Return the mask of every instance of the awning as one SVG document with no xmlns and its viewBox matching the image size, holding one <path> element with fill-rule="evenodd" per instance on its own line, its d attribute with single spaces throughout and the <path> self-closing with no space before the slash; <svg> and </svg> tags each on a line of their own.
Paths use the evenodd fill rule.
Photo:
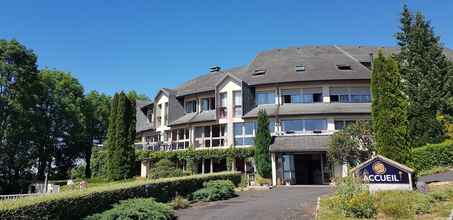
<svg viewBox="0 0 453 220">
<path fill-rule="evenodd" d="M 321 151 L 325 151 L 328 149 L 328 145 L 330 140 L 330 135 L 296 135 L 292 136 L 276 136 L 273 142 L 270 147 L 270 152 L 300 152 Z"/>
</svg>

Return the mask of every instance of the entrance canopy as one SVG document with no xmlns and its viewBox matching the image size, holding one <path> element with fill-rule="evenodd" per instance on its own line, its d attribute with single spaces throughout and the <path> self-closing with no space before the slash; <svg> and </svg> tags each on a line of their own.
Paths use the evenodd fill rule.
<svg viewBox="0 0 453 220">
<path fill-rule="evenodd" d="M 271 152 L 299 152 L 322 151 L 327 151 L 329 142 L 331 136 L 327 135 L 296 135 L 292 136 L 279 136 L 275 137 L 273 142 L 270 147 Z"/>
</svg>

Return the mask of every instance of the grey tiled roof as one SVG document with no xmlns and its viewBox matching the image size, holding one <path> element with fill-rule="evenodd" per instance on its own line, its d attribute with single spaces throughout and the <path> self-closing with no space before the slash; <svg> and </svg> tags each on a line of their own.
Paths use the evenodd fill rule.
<svg viewBox="0 0 453 220">
<path fill-rule="evenodd" d="M 216 83 L 224 77 L 224 76 L 227 72 L 234 73 L 241 71 L 245 69 L 244 67 L 235 67 L 237 68 L 233 68 L 205 74 L 186 82 L 179 86 L 175 89 L 177 92 L 177 96 L 183 96 L 185 95 L 198 93 L 210 91 L 214 91 Z"/>
<path fill-rule="evenodd" d="M 215 110 L 211 110 L 209 111 L 204 111 L 197 113 L 188 113 L 181 117 L 170 123 L 169 126 L 173 126 L 185 124 L 189 123 L 204 122 L 215 121 L 216 119 L 216 112 Z"/>
<path fill-rule="evenodd" d="M 293 152 L 316 151 L 325 151 L 327 150 L 330 138 L 330 135 L 295 135 L 293 136 L 276 136 L 273 141 L 273 142 L 270 146 L 270 152 Z"/>
<path fill-rule="evenodd" d="M 259 109 L 265 109 L 267 113 L 271 116 L 278 114 L 279 116 L 302 115 L 309 115 L 332 114 L 371 114 L 371 103 L 308 103 L 306 104 L 287 104 L 281 105 L 277 107 L 277 105 L 264 105 L 256 107 L 242 117 L 245 118 L 253 118 L 257 117 Z"/>
<path fill-rule="evenodd" d="M 136 132 L 139 132 L 149 130 L 153 128 L 153 126 L 149 121 L 142 109 L 146 106 L 154 104 L 152 102 L 144 100 L 136 100 Z"/>
<path fill-rule="evenodd" d="M 210 91 L 214 91 L 216 83 L 228 72 L 250 85 L 254 85 L 291 82 L 316 81 L 339 80 L 370 79 L 371 71 L 359 62 L 371 62 L 370 53 L 376 55 L 378 50 L 382 50 L 385 55 L 397 54 L 400 48 L 396 47 L 366 46 L 355 46 L 331 45 L 329 46 L 309 46 L 274 49 L 258 53 L 249 65 L 245 66 L 202 75 L 196 78 L 186 82 L 176 88 L 177 96 L 181 96 Z M 265 69 L 265 74 L 260 76 L 253 76 L 253 72 L 257 69 Z M 351 66 L 351 70 L 338 70 L 336 65 L 347 65 Z M 445 53 L 450 60 L 453 60 L 453 51 L 446 48 Z M 296 65 L 305 65 L 305 71 L 299 72 L 295 71 Z"/>
</svg>

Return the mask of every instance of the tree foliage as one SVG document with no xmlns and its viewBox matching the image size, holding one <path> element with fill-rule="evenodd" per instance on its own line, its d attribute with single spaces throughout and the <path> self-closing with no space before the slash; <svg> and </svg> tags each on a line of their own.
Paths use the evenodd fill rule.
<svg viewBox="0 0 453 220">
<path fill-rule="evenodd" d="M 130 178 L 134 175 L 135 159 L 135 150 L 133 145 L 135 137 L 135 105 L 134 101 L 130 101 L 124 93 L 122 92 L 115 94 L 112 102 L 107 139 L 108 159 L 107 172 L 107 176 L 109 179 L 116 180 Z"/>
<path fill-rule="evenodd" d="M 371 83 L 372 97 L 372 118 L 374 137 L 378 153 L 397 161 L 404 162 L 407 158 L 409 154 L 407 140 L 407 118 L 406 114 L 407 108 L 407 100 L 401 90 L 401 79 L 397 62 L 391 57 L 385 58 L 381 51 L 380 51 L 377 58 L 373 61 L 373 69 Z"/>
<path fill-rule="evenodd" d="M 74 165 L 75 160 L 81 156 L 81 153 L 86 145 L 84 137 L 83 114 L 84 91 L 82 86 L 79 81 L 66 72 L 45 69 L 40 71 L 41 92 L 39 102 L 39 111 L 40 117 L 39 129 L 42 134 L 39 143 L 39 149 L 42 153 L 39 157 L 38 176 L 42 176 L 46 168 L 54 178 L 64 178 L 68 177 L 68 172 Z"/>
<path fill-rule="evenodd" d="M 329 144 L 328 155 L 331 159 L 341 164 L 346 163 L 351 166 L 355 166 L 360 163 L 365 161 L 371 157 L 375 148 L 373 143 L 371 126 L 369 122 L 365 121 L 358 121 L 351 124 L 342 130 L 337 132 L 333 135 Z"/>
<path fill-rule="evenodd" d="M 90 161 L 92 153 L 92 149 L 93 145 L 98 144 L 102 144 L 106 138 L 108 125 L 108 119 L 110 112 L 110 102 L 111 98 L 104 94 L 99 93 L 96 91 L 91 91 L 85 96 L 83 108 L 84 124 L 85 143 L 85 147 L 83 151 L 83 157 L 85 158 L 86 164 L 85 177 L 90 178 L 92 173 L 91 168 Z"/>
<path fill-rule="evenodd" d="M 35 107 L 37 103 L 38 85 L 38 72 L 36 63 L 37 59 L 36 55 L 30 50 L 15 40 L 10 41 L 0 40 L 0 178 L 0 194 L 7 192 L 18 192 L 25 187 L 30 180 L 32 164 L 33 165 L 36 146 L 36 139 L 40 134 L 36 131 L 35 124 Z"/>
<path fill-rule="evenodd" d="M 436 118 L 437 111 L 442 111 L 446 112 L 453 108 L 451 98 L 453 88 L 452 84 L 453 72 L 452 65 L 443 52 L 443 48 L 440 42 L 440 38 L 434 34 L 433 28 L 419 11 L 414 17 L 406 6 L 405 6 L 401 15 L 401 31 L 396 35 L 401 51 L 398 58 L 401 68 L 401 75 L 403 84 L 404 94 L 409 98 L 408 113 L 408 121 L 409 125 L 408 130 L 409 138 L 414 146 L 419 146 L 429 143 L 435 143 L 440 142 L 443 138 L 443 131 L 441 123 Z"/>
<path fill-rule="evenodd" d="M 258 174 L 263 177 L 267 178 L 271 177 L 272 173 L 271 160 L 271 155 L 269 149 L 272 139 L 269 129 L 269 119 L 266 112 L 263 110 L 258 113 L 257 124 L 257 129 L 255 141 L 256 150 L 255 157 L 256 166 Z"/>
</svg>

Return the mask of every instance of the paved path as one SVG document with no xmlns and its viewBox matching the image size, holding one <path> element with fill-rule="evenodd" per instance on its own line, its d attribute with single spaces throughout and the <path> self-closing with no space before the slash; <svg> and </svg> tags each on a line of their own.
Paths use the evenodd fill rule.
<svg viewBox="0 0 453 220">
<path fill-rule="evenodd" d="M 316 203 L 318 196 L 333 192 L 333 188 L 326 186 L 314 186 L 300 187 L 296 186 L 294 187 L 280 187 L 266 191 L 255 191 L 241 192 L 239 197 L 223 201 L 213 202 L 186 209 L 177 211 L 178 220 L 209 220 L 213 219 L 218 220 L 272 220 L 313 219 L 314 212 L 316 208 Z"/>
<path fill-rule="evenodd" d="M 427 176 L 419 177 L 418 180 L 420 182 L 430 183 L 431 182 L 440 182 L 449 181 L 453 181 L 453 171 L 449 171 L 449 172 L 440 173 Z"/>
</svg>

